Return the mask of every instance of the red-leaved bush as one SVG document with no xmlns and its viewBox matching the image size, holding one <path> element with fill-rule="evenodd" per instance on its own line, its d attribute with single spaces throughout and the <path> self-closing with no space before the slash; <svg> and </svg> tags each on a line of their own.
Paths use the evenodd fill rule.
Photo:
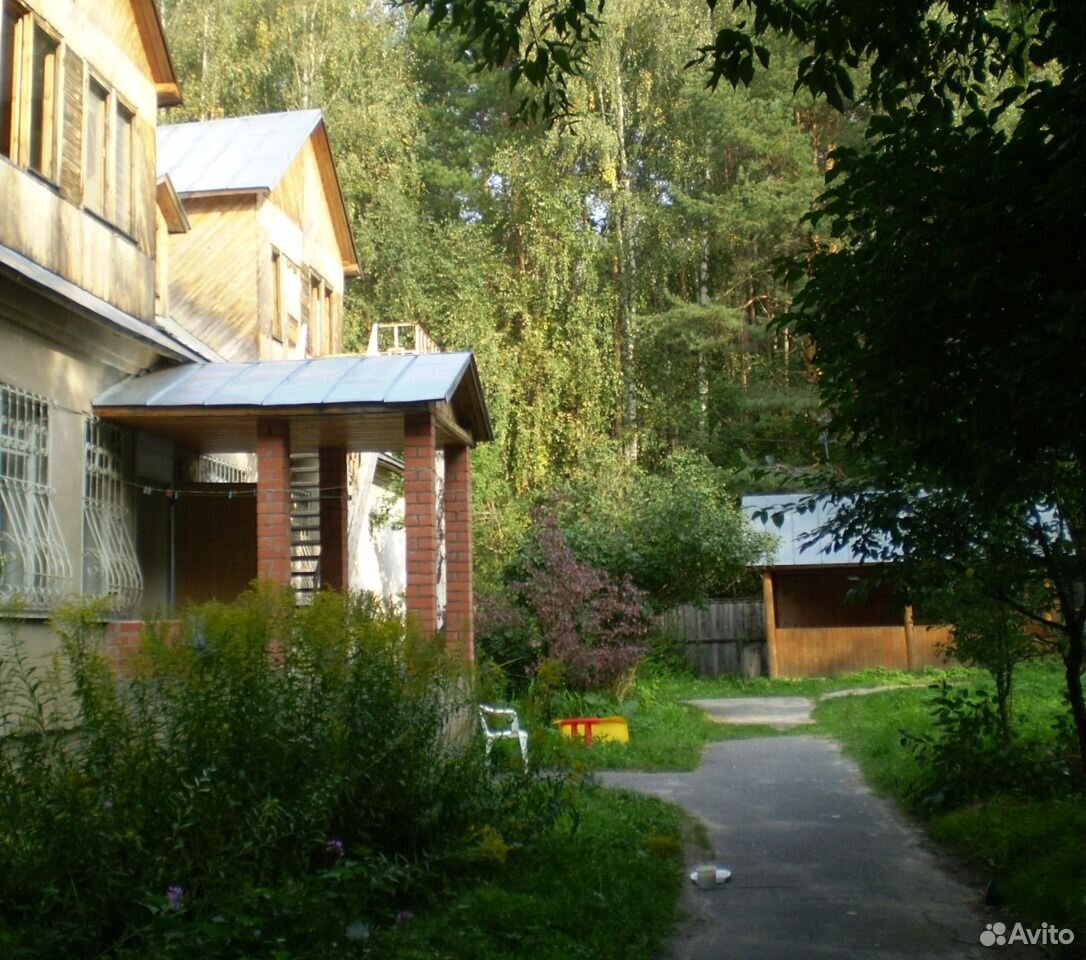
<svg viewBox="0 0 1086 960">
<path fill-rule="evenodd" d="M 512 599 L 536 621 L 540 654 L 562 664 L 566 685 L 577 690 L 597 690 L 613 687 L 639 663 L 646 651 L 643 643 L 651 624 L 646 595 L 627 578 L 621 579 L 576 558 L 554 516 L 541 510 L 533 515 L 533 533 L 520 564 L 519 576 L 509 584 Z"/>
</svg>

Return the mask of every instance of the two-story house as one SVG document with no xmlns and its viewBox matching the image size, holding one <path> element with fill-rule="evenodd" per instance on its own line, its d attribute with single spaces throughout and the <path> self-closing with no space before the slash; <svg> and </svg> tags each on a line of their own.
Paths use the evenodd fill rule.
<svg viewBox="0 0 1086 960">
<path fill-rule="evenodd" d="M 0 5 L 0 567 L 0 600 L 17 594 L 30 615 L 44 613 L 62 596 L 77 591 L 113 594 L 119 607 L 136 605 L 144 586 L 129 523 L 134 490 L 122 479 L 131 474 L 138 453 L 129 435 L 94 418 L 91 400 L 106 387 L 149 367 L 197 359 L 195 354 L 155 326 L 155 119 L 158 108 L 178 103 L 180 93 L 153 0 L 101 0 L 93 4 L 59 0 L 1 0 Z"/>
<path fill-rule="evenodd" d="M 317 463 L 314 523 L 321 546 L 319 585 L 344 588 L 347 584 L 348 452 L 404 452 L 406 607 L 427 630 L 439 626 L 439 569 L 447 567 L 446 631 L 450 644 L 471 651 L 470 448 L 492 437 L 474 361 L 468 353 L 364 357 L 336 355 L 341 346 L 343 283 L 358 267 L 322 120 L 315 112 L 233 121 L 204 125 L 208 140 L 185 147 L 185 127 L 164 129 L 162 152 L 178 149 L 168 164 L 156 164 L 155 111 L 180 97 L 153 0 L 0 0 L 0 605 L 17 599 L 42 645 L 52 643 L 43 620 L 65 594 L 107 595 L 118 619 L 208 595 L 208 583 L 223 600 L 227 578 L 242 587 L 250 575 L 292 583 L 297 454 Z M 190 483 L 189 466 L 200 461 L 229 465 L 243 454 L 256 468 L 235 490 Z M 437 479 L 444 454 L 444 509 Z M 200 179 L 211 173 L 236 175 L 237 179 Z"/>
</svg>

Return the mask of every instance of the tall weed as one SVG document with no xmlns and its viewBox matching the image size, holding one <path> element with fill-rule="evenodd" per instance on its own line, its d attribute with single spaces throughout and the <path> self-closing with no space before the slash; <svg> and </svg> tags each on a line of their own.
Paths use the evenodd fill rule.
<svg viewBox="0 0 1086 960">
<path fill-rule="evenodd" d="M 139 649 L 118 673 L 101 650 L 100 609 L 80 605 L 58 612 L 54 624 L 62 643 L 56 667 L 45 671 L 29 663 L 16 633 L 9 631 L 0 654 L 3 790 L 0 794 L 0 954 L 13 957 L 128 956 L 290 956 L 329 936 L 344 939 L 344 910 L 363 928 L 392 920 L 402 901 L 422 896 L 471 866 L 482 829 L 510 839 L 544 826 L 525 815 L 525 795 L 557 788 L 519 776 L 497 788 L 479 749 L 456 734 L 468 703 L 464 676 L 431 638 L 412 635 L 370 600 L 327 593 L 300 610 L 287 590 L 260 585 L 230 605 L 210 604 L 189 610 L 180 623 L 149 625 Z"/>
</svg>

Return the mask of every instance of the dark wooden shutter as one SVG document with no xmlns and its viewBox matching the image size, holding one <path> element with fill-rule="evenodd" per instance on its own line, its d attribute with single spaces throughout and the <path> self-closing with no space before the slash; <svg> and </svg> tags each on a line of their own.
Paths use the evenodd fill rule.
<svg viewBox="0 0 1086 960">
<path fill-rule="evenodd" d="M 84 66 L 82 58 L 66 48 L 63 65 L 63 119 L 61 149 L 60 183 L 61 195 L 74 204 L 80 204 L 82 200 L 82 168 Z"/>
</svg>

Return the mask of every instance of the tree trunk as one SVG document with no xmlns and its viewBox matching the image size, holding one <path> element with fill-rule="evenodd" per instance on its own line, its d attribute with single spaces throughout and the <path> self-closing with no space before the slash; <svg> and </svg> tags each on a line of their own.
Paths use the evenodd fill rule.
<svg viewBox="0 0 1086 960">
<path fill-rule="evenodd" d="M 616 237 L 619 247 L 621 274 L 618 330 L 620 345 L 623 399 L 623 445 L 628 459 L 636 460 L 638 453 L 637 431 L 638 415 L 635 368 L 636 349 L 634 325 L 637 260 L 635 251 L 636 227 L 632 211 L 632 186 L 626 147 L 626 115 L 621 60 L 615 68 L 615 133 L 617 148 L 617 200 Z"/>
<path fill-rule="evenodd" d="M 1067 651 L 1063 658 L 1069 703 L 1075 724 L 1078 744 L 1080 772 L 1086 772 L 1086 703 L 1084 699 L 1082 680 L 1083 658 L 1083 624 L 1080 617 L 1076 622 L 1069 623 L 1069 641 Z M 1086 793 L 1086 775 L 1080 780 Z"/>
</svg>

